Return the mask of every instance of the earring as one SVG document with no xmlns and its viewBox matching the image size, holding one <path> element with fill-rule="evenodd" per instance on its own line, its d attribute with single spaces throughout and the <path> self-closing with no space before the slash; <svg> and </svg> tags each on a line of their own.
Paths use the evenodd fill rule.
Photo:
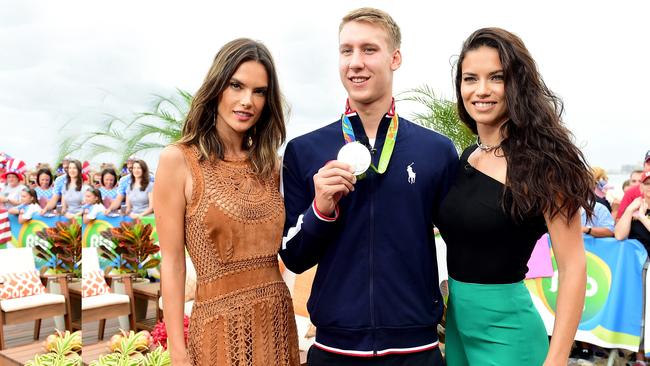
<svg viewBox="0 0 650 366">
<path fill-rule="evenodd" d="M 256 126 L 254 126 L 252 130 L 252 132 L 248 137 L 248 146 L 251 147 L 252 147 L 253 143 L 253 139 L 252 136 L 256 135 Z"/>
</svg>

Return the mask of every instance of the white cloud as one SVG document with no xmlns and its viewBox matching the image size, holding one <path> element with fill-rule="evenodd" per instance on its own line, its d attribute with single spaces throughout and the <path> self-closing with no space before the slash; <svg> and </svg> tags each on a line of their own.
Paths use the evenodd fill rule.
<svg viewBox="0 0 650 366">
<path fill-rule="evenodd" d="M 171 95 L 177 87 L 193 92 L 199 87 L 215 53 L 227 40 L 244 36 L 264 41 L 275 56 L 282 88 L 292 108 L 289 135 L 296 136 L 335 120 L 343 108 L 345 95 L 337 74 L 337 30 L 340 17 L 352 8 L 369 5 L 388 10 L 402 27 L 404 63 L 395 76 L 395 92 L 429 83 L 441 95 L 453 97 L 450 64 L 465 38 L 475 29 L 485 26 L 500 26 L 520 35 L 535 58 L 548 85 L 565 100 L 567 122 L 592 164 L 615 168 L 622 164 L 638 162 L 649 147 L 650 124 L 644 111 L 646 91 L 650 78 L 643 68 L 650 55 L 647 44 L 646 12 L 632 1 L 608 2 L 606 6 L 555 1 L 533 3 L 512 1 L 476 2 L 357 1 L 311 2 L 203 2 L 115 1 L 107 3 L 80 1 L 53 2 L 37 1 L 3 2 L 0 17 L 0 126 L 3 138 L 0 149 L 33 164 L 54 159 L 63 126 L 86 131 L 110 114 L 127 117 L 146 109 L 154 94 Z M 155 165 L 156 157 L 152 154 L 146 158 Z M 405 106 L 402 115 L 407 115 L 411 106 Z"/>
</svg>

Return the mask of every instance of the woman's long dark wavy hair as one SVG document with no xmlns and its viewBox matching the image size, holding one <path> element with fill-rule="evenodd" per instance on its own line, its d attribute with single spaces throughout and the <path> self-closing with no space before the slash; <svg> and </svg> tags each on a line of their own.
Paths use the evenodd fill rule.
<svg viewBox="0 0 650 366">
<path fill-rule="evenodd" d="M 477 124 L 465 108 L 461 94 L 462 64 L 467 52 L 486 46 L 498 51 L 504 74 L 505 91 L 509 119 L 500 128 L 502 150 L 507 162 L 506 186 L 510 189 L 511 198 L 502 200 L 504 209 L 513 219 L 518 220 L 543 213 L 553 220 L 559 213 L 567 222 L 583 207 L 586 211 L 587 217 L 591 217 L 595 200 L 593 189 L 593 179 L 584 155 L 572 142 L 573 135 L 562 123 L 563 103 L 545 84 L 532 57 L 519 37 L 500 28 L 484 28 L 476 31 L 465 40 L 456 66 L 455 85 L 459 117 L 473 132 L 477 134 Z"/>
<path fill-rule="evenodd" d="M 77 178 L 75 184 L 75 190 L 80 192 L 83 184 L 82 171 L 82 163 L 78 160 L 69 160 L 68 166 L 69 164 L 73 164 L 76 166 L 78 173 Z M 66 190 L 70 188 L 70 185 L 72 182 L 69 172 L 66 172 L 67 183 L 66 186 Z"/>
<path fill-rule="evenodd" d="M 201 160 L 205 159 L 224 158 L 224 145 L 216 129 L 216 120 L 218 112 L 218 104 L 224 91 L 228 86 L 232 77 L 240 65 L 248 61 L 256 61 L 263 65 L 268 75 L 268 85 L 265 104 L 259 119 L 253 128 L 248 129 L 243 140 L 243 149 L 248 151 L 254 172 L 264 178 L 270 178 L 279 167 L 277 151 L 286 138 L 286 133 L 283 106 L 283 98 L 281 94 L 274 62 L 269 51 L 262 43 L 246 38 L 240 38 L 227 43 L 219 50 L 207 75 L 202 85 L 194 96 L 182 133 L 179 143 L 188 146 L 197 146 L 201 154 Z M 250 138 L 252 144 L 248 144 Z"/>
<path fill-rule="evenodd" d="M 137 163 L 140 167 L 142 171 L 142 175 L 140 179 L 140 189 L 141 191 L 145 191 L 145 190 L 149 184 L 150 177 L 149 174 L 149 170 L 147 165 L 145 161 L 138 159 L 137 159 L 133 161 L 133 165 Z M 131 179 L 130 188 L 132 191 L 135 181 L 136 183 L 136 178 L 133 174 L 133 172 L 131 172 Z"/>
</svg>

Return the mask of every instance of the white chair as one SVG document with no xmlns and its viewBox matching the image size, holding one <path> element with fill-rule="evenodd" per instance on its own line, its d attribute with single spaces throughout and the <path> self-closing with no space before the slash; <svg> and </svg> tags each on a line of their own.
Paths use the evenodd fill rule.
<svg viewBox="0 0 650 366">
<path fill-rule="evenodd" d="M 34 320 L 34 340 L 38 340 L 40 335 L 41 319 L 63 315 L 66 329 L 71 330 L 69 314 L 70 312 L 68 299 L 67 278 L 64 274 L 60 276 L 40 277 L 41 282 L 55 281 L 60 284 L 62 294 L 45 293 L 34 295 L 4 300 L 0 300 L 0 350 L 4 348 L 4 326 Z M 12 248 L 0 250 L 0 275 L 32 271 L 36 271 L 33 253 L 31 248 Z"/>
<path fill-rule="evenodd" d="M 194 301 L 194 293 L 195 293 L 197 277 L 195 268 L 188 254 L 185 255 L 186 269 L 186 276 L 185 287 L 186 297 L 192 297 L 184 303 L 184 315 L 190 316 L 192 312 L 192 309 Z M 158 305 L 161 311 L 163 311 L 163 318 L 164 316 L 163 304 L 162 295 L 159 299 L 159 303 Z"/>
<path fill-rule="evenodd" d="M 129 323 L 131 329 L 135 330 L 135 320 L 134 316 L 135 312 L 132 284 L 132 275 L 123 275 L 119 276 L 107 276 L 106 279 L 110 281 L 121 281 L 124 285 L 126 294 L 109 293 L 88 297 L 83 297 L 81 302 L 82 316 L 82 323 L 99 320 L 99 326 L 98 339 L 102 341 L 104 334 L 106 319 L 113 318 L 124 315 L 128 315 Z M 94 271 L 101 270 L 98 254 L 96 248 L 82 248 L 82 276 L 86 276 Z"/>
</svg>

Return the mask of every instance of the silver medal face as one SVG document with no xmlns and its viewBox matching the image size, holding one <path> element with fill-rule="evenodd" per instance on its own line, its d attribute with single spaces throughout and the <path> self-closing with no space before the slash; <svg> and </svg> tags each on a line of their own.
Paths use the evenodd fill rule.
<svg viewBox="0 0 650 366">
<path fill-rule="evenodd" d="M 371 155 L 369 151 L 365 146 L 355 140 L 354 142 L 348 143 L 341 148 L 338 153 L 337 160 L 348 164 L 352 166 L 354 170 L 354 175 L 361 175 L 369 168 L 371 161 Z"/>
</svg>

